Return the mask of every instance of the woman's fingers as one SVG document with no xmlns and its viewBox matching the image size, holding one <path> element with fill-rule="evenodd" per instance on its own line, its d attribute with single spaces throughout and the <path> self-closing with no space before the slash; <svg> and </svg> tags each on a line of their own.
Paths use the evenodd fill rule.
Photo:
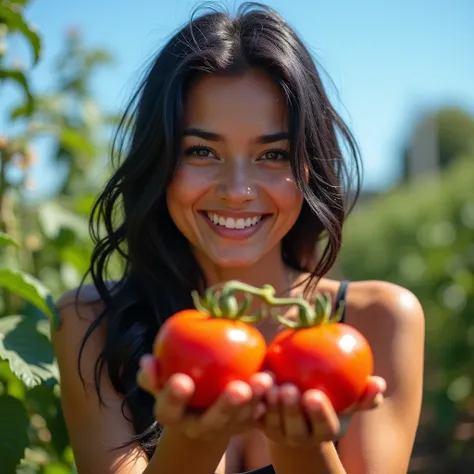
<svg viewBox="0 0 474 474">
<path fill-rule="evenodd" d="M 231 427 L 230 431 L 239 429 L 254 423 L 265 414 L 266 408 L 262 400 L 267 390 L 272 386 L 273 382 L 271 375 L 264 373 L 255 374 L 248 383 L 240 381 L 234 381 L 229 384 L 215 403 L 203 413 L 190 413 L 189 408 L 189 403 L 195 391 L 195 385 L 192 379 L 186 374 L 175 374 L 162 386 L 160 385 L 158 360 L 152 355 L 144 355 L 140 361 L 140 367 L 137 377 L 137 382 L 140 387 L 155 397 L 154 416 L 161 425 L 181 425 L 187 435 L 191 437 L 207 436 Z"/>
<path fill-rule="evenodd" d="M 366 389 L 362 398 L 357 404 L 351 411 L 358 411 L 369 410 L 377 407 L 383 402 L 384 398 L 384 394 L 387 388 L 386 381 L 380 377 L 375 376 L 369 378 Z"/>
<path fill-rule="evenodd" d="M 216 432 L 223 431 L 232 423 L 242 422 L 238 418 L 251 418 L 252 412 L 252 408 L 251 404 L 252 398 L 252 391 L 249 385 L 243 382 L 237 381 L 229 383 L 224 392 L 212 406 L 202 415 L 189 420 L 187 424 L 186 431 L 189 437 L 195 438 L 213 434 Z"/>
<path fill-rule="evenodd" d="M 285 384 L 280 387 L 280 399 L 283 428 L 284 435 L 288 443 L 292 445 L 298 445 L 306 443 L 310 435 L 308 428 L 308 424 L 301 409 L 301 396 L 297 387 L 291 384 Z"/>
<path fill-rule="evenodd" d="M 155 417 L 158 422 L 163 425 L 176 423 L 182 420 L 185 415 L 188 404 L 194 393 L 195 387 L 193 380 L 188 376 L 184 374 L 174 374 L 169 380 L 162 391 L 158 395 L 156 399 L 154 410 Z"/>
<path fill-rule="evenodd" d="M 271 374 L 266 372 L 259 372 L 250 377 L 249 382 L 248 382 L 252 390 L 254 400 L 261 400 L 264 396 L 267 391 L 274 385 L 274 380 Z"/>
<path fill-rule="evenodd" d="M 266 392 L 265 397 L 266 411 L 261 423 L 263 429 L 270 434 L 273 439 L 283 437 L 283 426 L 279 403 L 279 388 L 273 384 L 272 387 Z"/>
<path fill-rule="evenodd" d="M 266 394 L 271 388 L 274 384 L 273 378 L 270 374 L 263 372 L 255 374 L 249 379 L 249 385 L 252 391 L 252 399 L 251 403 L 252 407 L 252 420 L 255 421 L 259 420 L 266 412 L 266 408 L 264 400 Z"/>
<path fill-rule="evenodd" d="M 322 392 L 318 390 L 308 390 L 303 394 L 302 401 L 306 413 L 310 421 L 313 438 L 320 440 L 334 440 L 340 433 L 341 425 L 338 417 L 328 397 Z"/>
<path fill-rule="evenodd" d="M 155 396 L 160 388 L 159 386 L 158 373 L 158 363 L 157 358 L 150 354 L 146 354 L 140 358 L 140 367 L 137 376 L 137 382 L 140 387 L 151 394 Z"/>
</svg>

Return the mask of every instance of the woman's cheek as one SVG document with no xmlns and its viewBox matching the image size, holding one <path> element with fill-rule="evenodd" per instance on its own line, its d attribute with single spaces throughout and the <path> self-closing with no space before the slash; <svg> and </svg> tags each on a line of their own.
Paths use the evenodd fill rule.
<svg viewBox="0 0 474 474">
<path fill-rule="evenodd" d="M 168 188 L 168 200 L 172 199 L 178 201 L 183 204 L 193 205 L 198 198 L 204 193 L 209 186 L 212 178 L 206 170 L 202 168 L 183 164 L 177 170 L 173 179 Z"/>
<path fill-rule="evenodd" d="M 293 177 L 287 175 L 282 177 L 279 179 L 275 179 L 270 183 L 271 189 L 271 193 L 274 197 L 274 200 L 278 203 L 281 208 L 300 208 L 303 202 L 303 196 L 300 190 L 299 190 Z"/>
</svg>

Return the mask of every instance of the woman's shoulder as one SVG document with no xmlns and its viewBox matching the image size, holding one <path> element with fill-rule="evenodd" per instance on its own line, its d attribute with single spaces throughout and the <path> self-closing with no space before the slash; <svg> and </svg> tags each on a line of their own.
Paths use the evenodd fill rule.
<svg viewBox="0 0 474 474">
<path fill-rule="evenodd" d="M 347 281 L 345 296 L 346 312 L 346 322 L 355 326 L 372 327 L 392 329 L 394 324 L 421 324 L 424 320 L 423 308 L 417 296 L 409 289 L 391 282 L 376 280 L 365 280 L 361 281 Z M 327 291 L 336 300 L 342 282 L 337 280 L 324 279 L 315 291 Z"/>
<path fill-rule="evenodd" d="M 372 317 L 383 316 L 393 318 L 419 318 L 423 316 L 423 310 L 420 302 L 416 295 L 409 289 L 391 282 L 374 280 L 358 281 L 350 282 L 347 288 L 347 298 L 348 310 L 355 314 L 361 313 L 374 315 Z"/>
<path fill-rule="evenodd" d="M 78 341 L 82 339 L 89 329 L 90 325 L 98 318 L 105 308 L 105 305 L 97 288 L 92 284 L 85 284 L 78 287 L 70 289 L 62 294 L 55 302 L 55 306 L 59 316 L 60 323 L 58 329 L 53 335 L 53 341 L 62 341 L 73 345 Z M 104 337 L 100 326 L 93 336 L 94 339 Z M 113 289 L 113 283 L 106 283 L 109 289 Z"/>
<path fill-rule="evenodd" d="M 79 304 L 80 305 L 91 305 L 99 303 L 101 300 L 100 294 L 95 286 L 91 284 L 87 284 L 79 287 L 73 288 L 69 290 L 64 293 L 57 299 L 56 304 L 57 309 L 61 310 L 73 305 Z"/>
<path fill-rule="evenodd" d="M 69 290 L 65 292 L 56 300 L 55 305 L 60 314 L 64 313 L 79 312 L 77 311 L 92 313 L 96 315 L 100 313 L 104 308 L 105 306 L 99 291 L 94 284 L 85 284 Z M 112 292 L 117 282 L 109 281 L 105 283 L 108 291 Z"/>
</svg>

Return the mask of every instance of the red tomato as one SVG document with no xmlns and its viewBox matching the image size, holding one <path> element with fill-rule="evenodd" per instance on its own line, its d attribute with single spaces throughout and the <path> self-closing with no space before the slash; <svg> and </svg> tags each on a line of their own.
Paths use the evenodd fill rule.
<svg viewBox="0 0 474 474">
<path fill-rule="evenodd" d="M 163 386 L 170 376 L 176 373 L 184 373 L 192 378 L 196 386 L 196 390 L 189 404 L 192 408 L 206 409 L 219 397 L 227 383 L 235 380 L 248 381 L 250 377 L 261 369 L 266 353 L 266 342 L 258 330 L 243 321 L 212 317 L 197 310 L 191 309 L 177 313 L 167 320 L 160 329 L 155 340 L 153 352 L 158 359 L 157 368 L 160 386 Z"/>
<path fill-rule="evenodd" d="M 331 401 L 336 412 L 340 413 L 360 399 L 366 389 L 367 379 L 373 373 L 373 354 L 367 341 L 361 333 L 351 326 L 341 323 L 331 323 L 307 328 L 286 329 L 279 333 L 269 345 L 266 360 L 267 368 L 274 373 L 278 384 L 291 383 L 297 386 L 301 392 L 311 389 L 318 389 L 325 393 Z"/>
</svg>

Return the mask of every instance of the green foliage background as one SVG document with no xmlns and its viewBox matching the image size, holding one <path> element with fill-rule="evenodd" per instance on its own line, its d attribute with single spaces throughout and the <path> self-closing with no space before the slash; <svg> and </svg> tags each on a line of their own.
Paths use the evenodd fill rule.
<svg viewBox="0 0 474 474">
<path fill-rule="evenodd" d="M 10 113 L 9 123 L 15 131 L 6 136 L 0 132 L 0 474 L 62 474 L 76 472 L 60 404 L 57 366 L 50 342 L 50 329 L 58 323 L 53 302 L 60 294 L 78 284 L 87 267 L 91 246 L 86 221 L 94 198 L 107 172 L 107 143 L 103 138 L 118 119 L 104 113 L 91 91 L 90 80 L 97 70 L 110 65 L 113 59 L 106 50 L 86 48 L 79 33 L 71 31 L 66 35 L 63 51 L 55 63 L 56 88 L 45 93 L 32 91 L 30 77 L 43 51 L 42 36 L 29 25 L 23 12 L 29 0 L 0 0 L 0 90 L 13 84 L 21 91 L 23 99 Z M 410 473 L 474 473 L 474 403 L 473 388 L 474 360 L 474 151 L 471 145 L 474 120 L 464 112 L 451 108 L 434 112 L 433 118 L 438 124 L 444 171 L 440 175 L 402 185 L 392 192 L 362 202 L 349 220 L 338 270 L 351 279 L 384 279 L 408 287 L 420 298 L 426 313 L 426 357 L 424 407 Z M 52 143 L 52 165 L 66 168 L 65 179 L 54 195 L 38 202 L 27 198 L 29 189 L 35 185 L 31 176 L 35 161 L 35 143 L 45 137 Z M 8 53 L 9 39 L 19 36 L 31 51 L 31 64 L 25 69 L 17 68 Z M 120 271 L 120 262 L 112 262 L 111 277 Z"/>
</svg>

